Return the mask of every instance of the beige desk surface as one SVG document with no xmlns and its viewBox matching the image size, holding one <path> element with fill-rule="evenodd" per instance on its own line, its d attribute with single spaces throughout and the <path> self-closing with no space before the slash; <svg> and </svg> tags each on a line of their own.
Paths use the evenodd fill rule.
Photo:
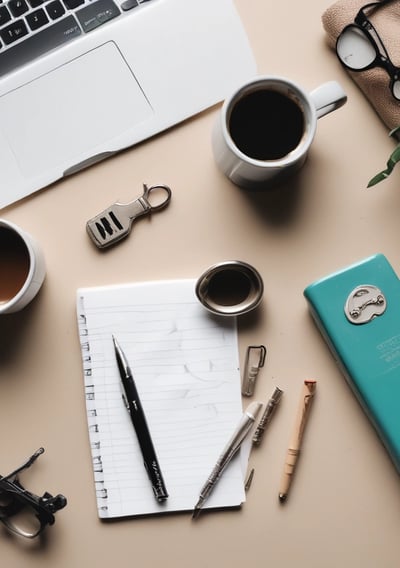
<svg viewBox="0 0 400 568">
<path fill-rule="evenodd" d="M 367 180 L 383 166 L 393 146 L 382 123 L 327 48 L 320 18 L 329 1 L 281 2 L 237 0 L 237 4 L 250 38 L 261 73 L 286 75 L 310 90 L 326 80 L 339 80 L 349 96 L 346 107 L 321 120 L 309 160 L 300 175 L 278 193 L 248 194 L 228 182 L 215 168 L 210 147 L 210 132 L 218 106 L 144 143 L 1 212 L 1 216 L 23 226 L 42 243 L 49 268 L 40 296 L 23 313 L 0 318 L 0 473 L 9 471 L 41 445 L 47 451 L 24 478 L 29 489 L 65 493 L 68 503 L 42 541 L 26 542 L 0 531 L 1 565 L 8 568 L 37 567 L 73 568 L 122 566 L 169 567 L 263 566 L 309 568 L 397 568 L 399 564 L 400 488 L 398 475 L 340 373 L 309 316 L 302 293 L 307 283 L 376 252 L 383 252 L 400 274 L 400 172 L 373 190 L 365 190 Z M 241 362 L 248 344 L 263 343 L 268 346 L 268 360 L 258 382 L 256 397 L 265 401 L 276 384 L 285 390 L 284 399 L 261 448 L 250 458 L 256 475 L 242 510 L 205 514 L 194 524 L 189 514 L 101 523 L 97 517 L 86 420 L 81 361 L 75 313 L 75 291 L 80 286 L 197 276 L 211 263 L 239 258 L 257 266 L 265 282 L 265 298 L 258 312 L 239 321 Z M 137 222 L 132 236 L 106 255 L 96 250 L 87 237 L 84 222 L 117 198 L 126 202 L 140 193 L 142 182 L 170 184 L 174 198 L 168 210 Z M 278 501 L 278 486 L 302 381 L 310 376 L 319 380 L 318 395 L 306 433 L 304 450 L 288 503 L 281 507 Z"/>
</svg>

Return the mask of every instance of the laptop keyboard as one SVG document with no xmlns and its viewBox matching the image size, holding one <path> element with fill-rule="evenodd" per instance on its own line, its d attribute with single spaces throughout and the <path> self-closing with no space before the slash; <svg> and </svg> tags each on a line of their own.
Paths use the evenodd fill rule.
<svg viewBox="0 0 400 568">
<path fill-rule="evenodd" d="M 125 13 L 130 11 L 151 0 L 10 0 L 6 1 L 0 0 L 0 76 L 1 76 L 66 43 L 83 34 L 88 33 Z"/>
</svg>

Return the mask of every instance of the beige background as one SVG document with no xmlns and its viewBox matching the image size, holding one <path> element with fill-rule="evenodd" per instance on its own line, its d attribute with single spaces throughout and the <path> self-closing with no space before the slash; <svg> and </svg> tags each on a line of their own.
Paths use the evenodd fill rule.
<svg viewBox="0 0 400 568">
<path fill-rule="evenodd" d="M 228 182 L 215 168 L 210 147 L 210 132 L 218 106 L 142 144 L 1 212 L 3 217 L 23 226 L 42 243 L 49 268 L 45 284 L 37 299 L 21 314 L 0 317 L 0 472 L 5 474 L 43 444 L 46 452 L 24 478 L 29 489 L 66 494 L 69 502 L 41 541 L 26 542 L 0 531 L 1 565 L 10 568 L 33 567 L 81 568 L 131 565 L 176 567 L 254 566 L 336 568 L 397 568 L 399 564 L 400 487 L 397 473 L 341 375 L 308 314 L 302 293 L 305 286 L 318 278 L 376 252 L 384 253 L 400 275 L 400 170 L 374 189 L 365 190 L 368 179 L 383 167 L 393 146 L 382 123 L 326 45 L 320 18 L 329 1 L 281 2 L 236 0 L 261 72 L 285 75 L 310 90 L 326 80 L 337 79 L 348 93 L 348 103 L 339 111 L 320 120 L 313 149 L 301 174 L 279 191 L 262 194 L 247 193 Z M 242 510 L 204 514 L 195 524 L 188 514 L 101 523 L 97 517 L 86 421 L 80 353 L 75 314 L 76 287 L 176 277 L 196 277 L 213 262 L 236 258 L 256 265 L 265 282 L 265 298 L 258 312 L 240 320 L 240 352 L 243 363 L 247 344 L 265 343 L 269 357 L 257 384 L 256 397 L 265 400 L 277 385 L 285 390 L 283 401 L 262 445 L 250 459 L 257 472 Z M 125 202 L 140 194 L 142 183 L 167 183 L 173 188 L 173 200 L 167 211 L 139 221 L 130 237 L 108 253 L 98 252 L 86 236 L 85 221 L 117 199 Z M 304 450 L 288 503 L 281 507 L 278 501 L 279 480 L 302 381 L 310 377 L 318 379 L 318 391 L 306 433 Z"/>
</svg>

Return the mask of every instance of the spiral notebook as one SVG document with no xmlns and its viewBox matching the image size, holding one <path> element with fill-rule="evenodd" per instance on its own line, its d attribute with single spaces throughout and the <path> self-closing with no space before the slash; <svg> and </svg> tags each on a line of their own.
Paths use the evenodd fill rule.
<svg viewBox="0 0 400 568">
<path fill-rule="evenodd" d="M 237 332 L 235 319 L 214 317 L 205 310 L 195 297 L 193 280 L 173 280 L 81 289 L 77 290 L 77 313 L 83 364 L 84 387 L 95 490 L 99 518 L 110 518 L 192 510 L 197 500 L 199 492 L 242 415 Z M 156 501 L 146 473 L 134 430 L 121 395 L 121 385 L 113 347 L 112 334 L 117 338 L 127 357 L 139 392 L 169 494 L 168 500 L 161 504 Z M 229 466 L 205 506 L 214 508 L 239 506 L 245 499 L 243 483 L 246 459 L 238 456 Z"/>
</svg>

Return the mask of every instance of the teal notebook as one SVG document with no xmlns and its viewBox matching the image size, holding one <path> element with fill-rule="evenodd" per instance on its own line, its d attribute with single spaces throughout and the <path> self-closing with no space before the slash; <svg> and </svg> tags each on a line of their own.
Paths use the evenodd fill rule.
<svg viewBox="0 0 400 568">
<path fill-rule="evenodd" d="M 370 419 L 400 474 L 400 280 L 384 255 L 377 254 L 311 284 L 303 290 L 312 314 L 321 332 L 326 340 L 352 389 Z"/>
</svg>

